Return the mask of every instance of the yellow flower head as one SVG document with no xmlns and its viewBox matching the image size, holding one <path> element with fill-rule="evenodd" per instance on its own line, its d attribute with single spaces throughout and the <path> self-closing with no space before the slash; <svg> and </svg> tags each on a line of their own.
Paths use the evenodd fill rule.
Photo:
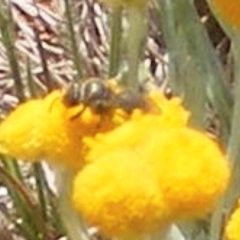
<svg viewBox="0 0 240 240">
<path fill-rule="evenodd" d="M 143 235 L 167 225 L 167 212 L 163 202 L 161 193 L 158 188 L 156 179 L 154 179 L 151 169 L 145 163 L 136 160 L 137 156 L 133 151 L 120 149 L 101 157 L 96 161 L 86 166 L 75 178 L 73 190 L 73 202 L 75 207 L 87 222 L 99 228 L 101 232 L 108 236 L 126 237 Z"/>
<path fill-rule="evenodd" d="M 44 117 L 44 113 L 42 110 L 42 106 L 43 100 L 38 99 L 36 100 L 31 100 L 26 103 L 24 103 L 17 107 L 17 110 L 13 111 L 7 118 L 7 119 L 0 124 L 0 152 L 4 154 L 8 154 L 20 158 L 24 158 L 31 159 L 40 158 L 42 154 L 40 150 L 42 146 L 41 131 L 41 124 Z"/>
<path fill-rule="evenodd" d="M 81 104 L 71 107 L 65 105 L 62 100 L 62 91 L 56 91 L 47 96 L 44 100 L 44 108 L 46 113 L 42 130 L 42 136 L 44 136 L 42 149 L 45 158 L 51 161 L 69 166 L 75 168 L 81 167 L 84 161 L 84 156 L 86 148 L 82 143 L 83 136 L 88 135 L 94 134 L 96 130 L 96 127 L 100 121 L 100 116 L 94 114 L 88 109 L 84 110 L 81 114 L 83 107 Z"/>
<path fill-rule="evenodd" d="M 97 133 L 101 133 L 105 135 L 107 131 L 111 130 L 120 125 L 126 125 L 122 130 L 120 129 L 115 133 L 110 133 L 107 142 L 110 142 L 110 146 L 116 146 L 125 145 L 125 136 L 131 136 L 137 133 L 135 137 L 130 140 L 134 144 L 138 144 L 140 138 L 144 138 L 149 128 L 155 125 L 185 125 L 189 114 L 182 108 L 181 103 L 178 99 L 167 100 L 164 96 L 159 93 L 151 93 L 145 98 L 149 106 L 147 112 L 139 109 L 135 110 L 132 115 L 125 112 L 121 109 L 113 109 L 104 115 L 93 113 L 89 107 L 85 108 L 82 103 L 71 107 L 63 101 L 64 94 L 61 90 L 56 90 L 41 99 L 34 99 L 20 105 L 0 124 L 0 152 L 18 158 L 36 161 L 43 159 L 62 164 L 74 168 L 78 168 L 82 166 L 87 151 L 101 139 L 101 135 L 95 139 L 92 137 Z M 98 147 L 94 152 L 98 155 Z M 114 138 L 119 135 L 119 140 Z"/>
<path fill-rule="evenodd" d="M 238 207 L 231 215 L 230 218 L 227 223 L 225 230 L 225 239 L 228 240 L 240 240 L 240 202 L 239 200 Z"/>
<path fill-rule="evenodd" d="M 168 99 L 162 94 L 158 92 L 160 91 L 154 90 L 149 92 L 149 99 L 153 101 L 161 112 L 161 118 L 162 124 L 175 127 L 179 126 L 183 126 L 187 125 L 190 116 L 190 112 L 185 109 L 182 104 L 182 100 L 178 97 L 174 97 L 170 99 Z"/>
<path fill-rule="evenodd" d="M 96 132 L 96 128 L 100 120 L 100 116 L 92 114 L 92 112 L 87 108 L 79 117 L 78 115 L 84 107 L 81 104 L 73 107 L 66 106 L 62 100 L 63 93 L 60 91 L 54 91 L 42 99 L 29 100 L 16 108 L 0 125 L 0 153 L 7 154 L 18 158 L 36 161 L 45 158 L 51 161 L 70 166 L 75 168 L 81 166 L 83 161 L 82 158 L 84 151 L 84 147 L 82 144 L 82 137 L 88 134 L 92 134 Z M 104 126 L 100 126 L 100 131 L 110 127 L 105 124 Z"/>
<path fill-rule="evenodd" d="M 135 111 L 129 120 L 123 124 L 109 132 L 102 134 L 97 134 L 95 138 L 89 137 L 84 138 L 84 143 L 88 146 L 90 150 L 87 156 L 87 161 L 93 161 L 100 156 L 106 153 L 115 149 L 126 148 L 136 148 L 155 131 L 165 131 L 166 129 L 177 128 L 181 127 L 186 126 L 189 117 L 189 113 L 182 107 L 181 102 L 179 98 L 174 98 L 170 100 L 167 99 L 162 95 L 156 92 L 151 92 L 149 96 L 151 101 L 157 106 L 160 112 L 156 113 L 154 108 L 149 111 L 151 112 L 143 112 Z"/>
<path fill-rule="evenodd" d="M 158 179 L 159 185 L 162 191 L 165 202 L 167 203 L 173 214 L 178 219 L 201 217 L 212 209 L 218 198 L 222 195 L 226 188 L 228 183 L 230 173 L 228 163 L 224 155 L 215 142 L 208 138 L 205 134 L 189 128 L 180 128 L 176 129 L 170 129 L 163 132 L 156 131 L 147 138 L 145 143 L 138 148 L 141 153 L 141 160 L 152 166 Z"/>
<path fill-rule="evenodd" d="M 238 0 L 209 0 L 212 5 L 213 9 L 217 11 L 216 12 L 225 22 L 229 24 L 233 27 L 240 29 L 240 1 Z"/>
</svg>

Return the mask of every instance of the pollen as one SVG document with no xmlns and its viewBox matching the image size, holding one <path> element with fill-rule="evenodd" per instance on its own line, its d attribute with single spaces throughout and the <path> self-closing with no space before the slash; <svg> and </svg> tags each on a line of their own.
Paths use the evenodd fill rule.
<svg viewBox="0 0 240 240">
<path fill-rule="evenodd" d="M 164 131 L 152 133 L 150 137 L 146 139 L 146 143 L 140 146 L 141 150 L 141 159 L 152 166 L 158 179 L 159 186 L 163 194 L 164 198 L 176 219 L 182 219 L 201 218 L 213 208 L 219 198 L 224 192 L 229 182 L 230 172 L 228 162 L 225 155 L 220 149 L 218 145 L 205 134 L 201 132 L 185 127 L 186 128 L 171 129 Z"/>
<path fill-rule="evenodd" d="M 140 236 L 165 227 L 168 222 L 168 213 L 162 198 L 162 195 L 158 188 L 157 183 L 153 176 L 152 171 L 146 164 L 137 160 L 137 155 L 133 151 L 120 149 L 101 157 L 94 162 L 86 166 L 77 176 L 74 182 L 73 193 L 73 202 L 75 207 L 82 215 L 88 224 L 98 227 L 103 234 L 110 237 L 121 237 Z"/>
<path fill-rule="evenodd" d="M 81 168 L 86 161 L 91 161 L 106 151 L 116 148 L 127 146 L 133 147 L 139 144 L 144 138 L 148 136 L 148 132 L 154 131 L 154 127 L 161 128 L 183 126 L 187 124 L 189 113 L 182 106 L 179 98 L 167 99 L 160 93 L 151 92 L 146 98 L 146 102 L 149 106 L 148 110 L 136 109 L 130 114 L 124 112 L 124 109 L 111 109 L 105 114 L 98 114 L 91 110 L 91 108 L 80 103 L 73 106 L 66 105 L 63 99 L 64 93 L 60 90 L 55 90 L 44 97 L 40 99 L 32 99 L 19 105 L 0 125 L 0 152 L 20 159 L 32 161 L 39 161 L 43 159 L 72 168 L 77 169 Z"/>
<path fill-rule="evenodd" d="M 43 141 L 41 134 L 42 129 L 42 125 L 45 118 L 45 113 L 42 106 L 44 100 L 40 99 L 34 99 L 36 100 L 31 100 L 26 103 L 24 103 L 17 107 L 17 110 L 13 111 L 7 118 L 7 119 L 0 124 L 0 152 L 3 154 L 7 154 L 19 158 L 36 159 L 41 158 L 43 154 L 41 150 Z"/>
<path fill-rule="evenodd" d="M 228 221 L 225 230 L 225 239 L 228 240 L 239 240 L 240 238 L 240 227 L 239 229 L 240 223 L 240 202 L 239 200 L 238 206 L 231 215 L 229 220 Z"/>
<path fill-rule="evenodd" d="M 82 110 L 84 106 L 80 104 L 73 107 L 66 106 L 62 100 L 62 92 L 57 90 L 49 94 L 44 98 L 30 100 L 20 105 L 0 124 L 0 152 L 23 160 L 38 161 L 43 159 L 68 166 L 74 168 L 79 168 L 83 163 L 83 157 L 85 149 L 82 143 L 82 137 L 86 135 L 90 135 L 96 132 L 98 124 L 100 120 L 100 116 L 94 114 L 87 108 L 79 117 L 78 115 Z M 106 123 L 99 128 L 100 132 L 110 127 Z"/>
<path fill-rule="evenodd" d="M 96 134 L 94 137 L 90 137 L 86 136 L 83 140 L 90 150 L 89 151 L 86 157 L 87 161 L 94 161 L 98 156 L 106 153 L 115 149 L 122 148 L 136 148 L 151 135 L 152 132 L 159 131 L 159 132 L 164 131 L 167 129 L 183 127 L 187 125 L 190 114 L 187 110 L 184 109 L 179 98 L 175 98 L 168 100 L 163 95 L 156 92 L 151 92 L 149 95 L 149 102 L 153 101 L 152 106 L 153 106 L 148 112 L 138 111 L 134 111 L 130 118 L 122 124 L 108 132 Z"/>
</svg>

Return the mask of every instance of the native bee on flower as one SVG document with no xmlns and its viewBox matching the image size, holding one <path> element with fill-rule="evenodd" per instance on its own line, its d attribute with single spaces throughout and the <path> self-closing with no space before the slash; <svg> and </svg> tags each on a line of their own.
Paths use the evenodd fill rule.
<svg viewBox="0 0 240 240">
<path fill-rule="evenodd" d="M 134 109 L 145 109 L 147 105 L 145 99 L 144 94 L 139 91 L 135 91 L 130 89 L 126 89 L 120 88 L 117 89 L 111 85 L 108 81 L 102 81 L 99 79 L 94 78 L 85 81 L 79 84 L 75 83 L 70 85 L 66 90 L 63 97 L 64 104 L 68 106 L 73 106 L 81 103 L 85 106 L 80 114 L 88 107 L 96 114 L 102 114 L 110 112 L 111 110 L 120 109 L 127 113 L 127 114 L 131 114 Z"/>
</svg>

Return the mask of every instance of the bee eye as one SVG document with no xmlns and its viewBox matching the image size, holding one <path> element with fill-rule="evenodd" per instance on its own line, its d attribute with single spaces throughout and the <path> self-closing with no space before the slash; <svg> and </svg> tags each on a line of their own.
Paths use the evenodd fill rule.
<svg viewBox="0 0 240 240">
<path fill-rule="evenodd" d="M 96 81 L 89 82 L 85 84 L 83 88 L 81 90 L 82 94 L 82 101 L 95 101 L 101 99 L 108 99 L 109 95 L 110 97 L 110 92 L 108 88 L 101 82 L 96 80 Z"/>
<path fill-rule="evenodd" d="M 72 84 L 66 89 L 66 90 L 64 94 L 63 99 L 64 103 L 68 106 L 73 106 L 79 104 L 81 97 L 80 88 L 78 84 L 76 83 Z"/>
</svg>

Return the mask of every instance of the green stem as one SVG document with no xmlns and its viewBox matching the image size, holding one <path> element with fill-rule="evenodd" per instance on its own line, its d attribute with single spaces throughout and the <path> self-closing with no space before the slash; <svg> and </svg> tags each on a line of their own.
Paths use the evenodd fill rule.
<svg viewBox="0 0 240 240">
<path fill-rule="evenodd" d="M 23 177 L 21 172 L 20 169 L 20 168 L 17 161 L 13 158 L 9 157 L 4 157 L 2 158 L 2 162 L 3 164 L 5 169 L 7 169 L 7 170 L 13 177 L 22 181 L 23 181 Z"/>
<path fill-rule="evenodd" d="M 18 59 L 17 55 L 15 51 L 14 41 L 13 32 L 13 22 L 11 10 L 12 9 L 8 8 L 8 11 L 4 10 L 4 5 L 0 3 L 0 29 L 2 36 L 2 41 L 6 49 L 8 59 L 13 77 L 16 90 L 16 93 L 18 97 L 21 102 L 25 100 L 24 89 L 24 88 L 21 77 L 18 63 L 17 59 Z M 6 16 L 10 16 L 7 19 Z"/>
<path fill-rule="evenodd" d="M 120 58 L 121 45 L 122 35 L 122 9 L 120 8 L 114 8 L 112 13 L 111 16 L 111 32 L 110 47 L 109 72 L 109 76 L 110 78 L 116 76 L 119 70 Z"/>
<path fill-rule="evenodd" d="M 231 180 L 230 181 L 230 185 L 226 194 L 225 199 L 223 199 L 215 212 L 213 216 L 212 223 L 213 227 L 211 234 L 211 240 L 216 240 L 220 239 L 224 214 L 224 212 L 226 216 L 229 215 L 232 209 L 235 205 L 240 193 L 240 134 L 239 130 L 240 116 L 240 82 L 240 43 L 239 45 L 240 39 L 240 32 L 235 32 L 231 32 L 231 37 L 233 45 L 234 67 L 234 85 L 235 83 L 234 92 L 234 105 L 233 112 L 232 116 L 231 129 L 228 146 L 228 154 L 230 161 L 232 172 Z"/>
<path fill-rule="evenodd" d="M 191 112 L 192 120 L 192 124 L 201 128 L 204 126 L 204 114 L 206 101 L 206 97 L 212 102 L 217 111 L 224 129 L 224 137 L 225 141 L 228 136 L 230 127 L 230 121 L 232 102 L 232 97 L 225 83 L 225 78 L 205 30 L 200 22 L 194 5 L 192 0 L 181 1 L 163 0 L 158 0 L 161 13 L 161 21 L 166 42 L 168 47 L 170 59 L 169 71 L 170 79 L 170 86 L 174 92 L 180 95 L 184 98 L 184 103 Z"/>
<path fill-rule="evenodd" d="M 47 202 L 46 195 L 44 189 L 46 189 L 45 182 L 44 177 L 45 179 L 45 175 L 44 174 L 40 163 L 34 163 L 33 167 L 35 179 L 36 179 L 36 183 L 37 193 L 41 209 L 41 213 L 43 221 L 44 223 L 47 219 L 47 211 L 48 213 L 47 206 Z"/>
<path fill-rule="evenodd" d="M 47 88 L 48 92 L 51 92 L 55 88 L 54 84 L 53 79 L 49 70 L 48 63 L 45 51 L 44 50 L 41 39 L 40 40 L 40 35 L 38 31 L 35 26 L 33 26 L 33 30 L 35 35 L 35 39 L 39 53 L 39 55 L 41 62 L 42 67 L 45 80 L 46 81 L 44 81 Z"/>
<path fill-rule="evenodd" d="M 139 64 L 143 50 L 144 43 L 146 35 L 147 25 L 147 18 L 146 14 L 147 14 L 146 8 L 129 8 L 128 11 L 128 15 L 129 27 L 127 37 L 127 55 L 128 71 L 126 77 L 126 79 L 123 79 L 123 84 L 124 84 L 131 87 L 136 89 L 138 86 L 138 76 Z"/>
<path fill-rule="evenodd" d="M 31 97 L 36 97 L 37 94 L 35 93 L 37 92 L 36 89 L 36 85 L 35 85 L 31 69 L 31 65 L 30 60 L 31 59 L 27 58 L 26 68 L 27 78 L 27 85 L 31 94 Z"/>
<path fill-rule="evenodd" d="M 230 207 L 235 201 L 240 193 L 240 136 L 239 132 L 240 114 L 239 108 L 240 110 L 240 66 L 240 32 L 239 32 L 234 35 L 233 40 L 234 67 L 234 82 L 235 86 L 234 91 L 234 105 L 232 121 L 231 128 L 231 133 L 229 141 L 228 150 L 228 154 L 233 168 L 232 177 L 232 184 L 229 190 L 229 192 L 226 199 L 227 199 L 227 203 Z"/>
<path fill-rule="evenodd" d="M 35 203 L 34 199 L 28 194 L 24 187 L 20 184 L 18 180 L 16 180 L 14 176 L 13 176 L 7 171 L 2 167 L 0 167 L 0 172 L 2 179 L 3 179 L 9 183 L 9 185 L 11 185 L 13 189 L 17 190 L 20 194 L 27 202 L 28 207 L 32 209 L 34 209 L 36 204 Z"/>
<path fill-rule="evenodd" d="M 62 218 L 63 223 L 67 231 L 70 240 L 88 240 L 87 234 L 83 226 L 83 224 L 79 216 L 74 209 L 72 205 L 71 199 L 72 193 L 72 186 L 75 173 L 69 170 L 63 170 L 55 169 L 56 178 L 57 182 L 57 186 L 59 195 L 59 208 L 60 214 Z"/>
<path fill-rule="evenodd" d="M 26 235 L 27 236 L 32 236 L 28 239 L 31 240 L 37 240 L 43 239 L 38 237 L 38 233 L 42 233 L 42 226 L 41 222 L 38 218 L 34 217 L 39 215 L 39 210 L 36 204 L 36 202 L 21 183 L 19 180 L 17 180 L 15 175 L 12 175 L 12 172 L 9 171 L 9 169 L 0 167 L 0 171 L 1 181 L 3 181 L 7 187 L 12 200 L 13 200 L 14 205 L 18 213 L 22 218 L 23 219 L 23 223 L 22 224 L 14 223 L 17 227 L 23 229 L 22 234 Z M 36 209 L 33 215 L 32 209 Z"/>
<path fill-rule="evenodd" d="M 60 235 L 66 235 L 66 230 L 63 224 L 63 222 L 59 212 L 58 204 L 58 200 L 54 194 L 53 194 L 49 188 L 50 187 L 47 187 L 49 198 L 49 204 L 51 207 L 52 225 L 56 232 Z"/>
<path fill-rule="evenodd" d="M 216 206 L 216 208 L 212 215 L 211 220 L 210 227 L 210 231 L 209 235 L 210 235 L 209 239 L 212 240 L 217 240 L 221 239 L 222 225 L 223 221 L 224 203 L 224 198 L 221 198 Z"/>
</svg>

